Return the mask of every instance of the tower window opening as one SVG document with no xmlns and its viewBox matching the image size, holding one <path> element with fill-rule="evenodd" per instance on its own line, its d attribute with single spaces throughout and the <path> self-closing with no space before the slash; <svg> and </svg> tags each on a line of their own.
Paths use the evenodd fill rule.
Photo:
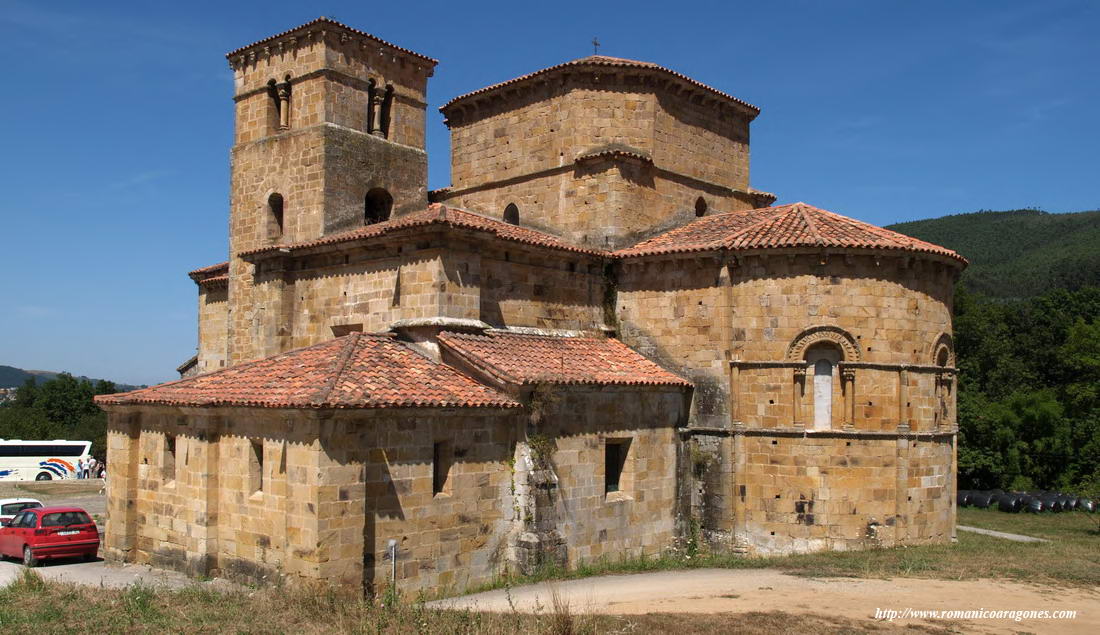
<svg viewBox="0 0 1100 635">
<path fill-rule="evenodd" d="M 503 221 L 510 224 L 519 225 L 519 211 L 517 206 L 513 203 L 509 203 L 505 208 L 503 214 Z"/>
<path fill-rule="evenodd" d="M 394 97 L 394 88 L 392 84 L 387 84 L 385 88 L 384 95 L 382 99 L 381 111 L 379 115 L 379 126 L 382 138 L 389 138 L 390 132 L 392 112 L 392 108 Z"/>
<path fill-rule="evenodd" d="M 284 230 L 284 200 L 281 194 L 277 193 L 272 193 L 268 199 L 268 213 L 269 217 L 268 230 L 268 237 L 271 239 L 278 239 L 282 237 Z"/>
<path fill-rule="evenodd" d="M 393 199 L 387 190 L 380 188 L 373 188 L 366 193 L 364 201 L 364 223 L 368 225 L 388 220 L 392 211 Z"/>
<path fill-rule="evenodd" d="M 695 213 L 697 217 L 701 217 L 705 215 L 708 209 L 708 206 L 704 198 L 700 196 L 697 199 L 695 203 Z"/>
</svg>

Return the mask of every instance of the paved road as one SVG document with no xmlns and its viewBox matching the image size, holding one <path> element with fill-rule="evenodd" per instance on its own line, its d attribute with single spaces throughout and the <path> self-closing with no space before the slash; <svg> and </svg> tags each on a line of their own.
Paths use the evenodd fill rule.
<svg viewBox="0 0 1100 635">
<path fill-rule="evenodd" d="M 195 580 L 177 572 L 155 569 L 142 565 L 131 565 L 123 566 L 109 565 L 102 560 L 94 562 L 83 562 L 79 560 L 61 560 L 54 562 L 44 562 L 33 569 L 45 579 L 71 582 L 88 585 L 116 588 L 125 587 L 131 584 L 137 583 L 170 588 L 178 588 L 195 584 Z M 6 585 L 17 579 L 23 569 L 22 565 L 12 560 L 0 561 L 0 586 Z"/>
<path fill-rule="evenodd" d="M 776 611 L 830 615 L 873 620 L 877 609 L 904 610 L 1075 610 L 1079 613 L 1076 619 L 1046 620 L 1024 619 L 1021 623 L 1008 619 L 954 620 L 953 626 L 966 632 L 1013 633 L 1024 631 L 1051 633 L 1100 633 L 1100 591 L 1074 588 L 1057 589 L 993 580 L 970 580 L 815 578 L 792 576 L 773 569 L 703 569 L 598 577 L 525 586 L 447 599 L 431 603 L 433 607 L 490 611 L 553 612 L 555 593 L 575 613 L 589 612 L 610 614 L 681 613 L 740 613 L 752 611 Z M 948 622 L 913 619 L 895 623 L 951 626 Z"/>
</svg>

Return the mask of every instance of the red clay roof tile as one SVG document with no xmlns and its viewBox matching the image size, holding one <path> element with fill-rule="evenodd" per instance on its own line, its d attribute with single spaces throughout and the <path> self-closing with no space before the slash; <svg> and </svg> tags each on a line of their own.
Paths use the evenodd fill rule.
<svg viewBox="0 0 1100 635">
<path fill-rule="evenodd" d="M 492 331 L 484 335 L 462 334 L 444 331 L 439 337 L 439 343 L 445 348 L 504 382 L 514 384 L 554 383 L 560 384 L 639 385 L 667 385 L 689 387 L 690 383 L 655 364 L 616 339 L 584 337 L 564 337 L 520 334 Z"/>
<path fill-rule="evenodd" d="M 445 113 L 448 108 L 458 102 L 474 96 L 494 91 L 503 87 L 520 83 L 541 75 L 568 68 L 580 66 L 621 67 L 628 68 L 643 68 L 655 70 L 675 77 L 697 87 L 707 91 L 717 96 L 731 101 L 753 112 L 753 118 L 760 112 L 760 108 L 684 75 L 654 63 L 600 55 L 592 55 L 552 66 L 499 83 L 495 84 L 455 97 L 438 109 Z"/>
<path fill-rule="evenodd" d="M 808 247 L 859 248 L 914 251 L 945 256 L 966 264 L 966 259 L 951 250 L 898 233 L 799 202 L 786 205 L 718 214 L 704 217 L 628 248 L 617 251 L 614 255 L 621 258 L 659 254 L 717 250 L 749 250 L 773 248 Z"/>
<path fill-rule="evenodd" d="M 245 257 L 284 250 L 293 251 L 381 236 L 404 229 L 438 224 L 451 227 L 485 232 L 508 241 L 591 255 L 609 256 L 609 252 L 594 250 L 574 245 L 554 236 L 535 230 L 507 223 L 468 211 L 432 203 L 427 209 L 375 224 L 314 240 L 290 244 L 278 245 L 242 252 L 240 256 Z"/>
<path fill-rule="evenodd" d="M 440 407 L 484 407 L 513 408 L 522 405 L 508 397 L 465 376 L 447 366 L 428 359 L 388 336 L 353 333 L 329 341 L 210 373 L 125 393 L 98 396 L 95 403 L 103 405 L 138 405 L 151 404 L 206 407 L 231 406 L 270 408 L 339 408 Z"/>
<path fill-rule="evenodd" d="M 204 267 L 188 272 L 188 276 L 192 278 L 196 283 L 208 278 L 228 275 L 229 267 L 228 261 Z"/>
<path fill-rule="evenodd" d="M 327 17 L 323 16 L 311 21 L 280 33 L 270 36 L 226 53 L 226 58 L 230 58 L 260 44 L 267 43 L 314 25 L 322 24 L 334 26 L 384 45 L 398 51 L 418 57 L 431 63 L 433 67 L 438 64 L 438 60 L 388 42 L 371 34 L 364 32 Z"/>
</svg>

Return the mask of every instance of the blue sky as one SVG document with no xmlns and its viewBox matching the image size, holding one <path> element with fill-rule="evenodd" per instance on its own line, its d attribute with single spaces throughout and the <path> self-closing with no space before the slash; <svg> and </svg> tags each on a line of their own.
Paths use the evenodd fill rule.
<svg viewBox="0 0 1100 635">
<path fill-rule="evenodd" d="M 899 1 L 645 2 L 464 3 L 446 2 L 31 2 L 0 0 L 0 32 L 4 33 L 0 122 L 4 152 L 0 153 L 0 272 L 0 364 L 70 372 L 134 383 L 152 383 L 174 378 L 173 368 L 195 352 L 197 291 L 185 272 L 227 258 L 228 153 L 232 123 L 232 76 L 222 56 L 228 51 L 324 14 L 441 61 L 429 86 L 429 187 L 448 185 L 448 133 L 436 108 L 455 95 L 593 52 L 589 41 L 597 35 L 603 54 L 657 62 L 762 107 L 752 130 L 752 183 L 756 187 L 878 224 L 985 209 L 1033 206 L 1057 213 L 1100 208 L 1100 37 L 1100 1 L 903 2 Z"/>
</svg>

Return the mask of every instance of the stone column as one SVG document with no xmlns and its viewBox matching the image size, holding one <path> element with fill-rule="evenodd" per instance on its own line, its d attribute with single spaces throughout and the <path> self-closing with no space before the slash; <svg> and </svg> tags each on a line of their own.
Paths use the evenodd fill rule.
<svg viewBox="0 0 1100 635">
<path fill-rule="evenodd" d="M 376 80 L 372 78 L 368 80 L 367 99 L 367 115 L 366 132 L 369 134 L 374 134 L 377 120 L 376 109 L 377 102 L 376 91 Z"/>
<path fill-rule="evenodd" d="M 908 397 L 908 392 L 909 374 L 907 369 L 903 368 L 899 371 L 898 402 L 898 424 L 899 428 L 904 425 L 908 431 L 910 425 L 907 405 Z"/>
<path fill-rule="evenodd" d="M 910 442 L 908 436 L 910 431 L 908 424 L 900 424 L 898 430 L 896 457 L 896 478 L 895 517 L 895 541 L 899 544 L 905 541 L 908 536 L 907 528 L 909 511 L 908 497 L 909 455 Z"/>
<path fill-rule="evenodd" d="M 291 90 L 291 86 L 289 82 L 285 82 L 277 85 L 276 89 L 279 102 L 279 130 L 285 130 L 289 129 L 289 107 Z"/>
<path fill-rule="evenodd" d="M 806 376 L 806 367 L 793 368 L 792 394 L 793 426 L 796 428 L 805 428 L 805 423 L 803 417 L 803 400 Z"/>
<path fill-rule="evenodd" d="M 841 369 L 842 388 L 844 396 L 844 414 L 845 420 L 843 426 L 845 430 L 853 430 L 855 427 L 855 382 L 856 374 L 854 369 Z"/>
<path fill-rule="evenodd" d="M 740 369 L 736 362 L 731 362 L 730 365 L 728 405 L 730 419 L 733 424 L 737 424 L 741 422 L 740 411 L 740 400 L 738 396 Z"/>
<path fill-rule="evenodd" d="M 732 439 L 732 455 L 731 460 L 733 468 L 732 478 L 733 514 L 733 542 L 735 550 L 747 550 L 746 540 L 747 530 L 746 498 L 748 493 L 746 478 L 746 465 L 744 425 L 738 423 L 733 426 Z"/>
</svg>

